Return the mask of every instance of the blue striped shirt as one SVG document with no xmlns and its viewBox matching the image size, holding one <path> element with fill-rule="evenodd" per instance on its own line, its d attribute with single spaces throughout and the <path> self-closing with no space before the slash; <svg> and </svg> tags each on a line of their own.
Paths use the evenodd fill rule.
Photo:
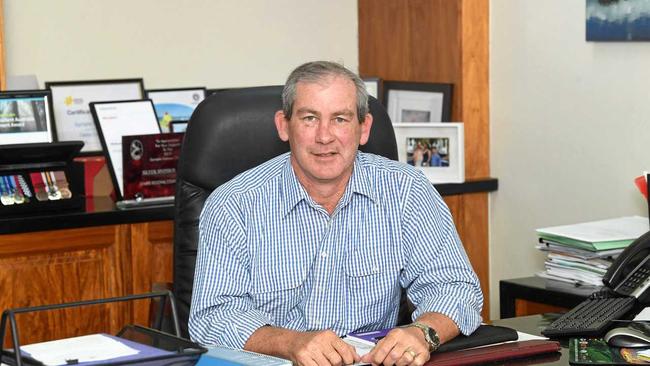
<svg viewBox="0 0 650 366">
<path fill-rule="evenodd" d="M 408 298 L 416 305 L 413 320 L 424 312 L 434 311 L 447 315 L 456 323 L 463 334 L 469 334 L 478 327 L 483 299 L 478 280 L 462 247 L 447 206 L 426 177 L 413 167 L 378 156 L 359 152 L 354 163 L 353 173 L 344 193 L 332 215 L 312 200 L 298 181 L 291 166 L 289 152 L 241 174 L 218 188 L 208 197 L 200 217 L 199 231 L 200 235 L 189 324 L 191 338 L 202 344 L 218 344 L 241 348 L 256 329 L 268 325 L 303 331 L 330 329 L 340 335 L 355 331 L 375 330 L 394 326 L 397 320 L 401 287 L 407 288 Z"/>
</svg>

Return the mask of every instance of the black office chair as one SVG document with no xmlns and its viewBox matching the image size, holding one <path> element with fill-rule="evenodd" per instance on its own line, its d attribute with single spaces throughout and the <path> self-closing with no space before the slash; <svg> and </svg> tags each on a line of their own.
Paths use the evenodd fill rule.
<svg viewBox="0 0 650 366">
<path fill-rule="evenodd" d="M 174 279 L 173 288 L 177 303 L 181 330 L 184 337 L 188 337 L 187 325 L 191 300 L 198 241 L 198 223 L 201 210 L 207 197 L 215 188 L 228 181 L 240 173 L 289 150 L 289 145 L 279 139 L 274 122 L 274 113 L 281 108 L 281 86 L 272 86 L 226 90 L 215 93 L 202 102 L 193 113 L 186 132 L 178 164 L 175 206 L 174 239 Z M 376 99 L 370 98 L 370 111 L 374 119 L 368 143 L 361 147 L 362 151 L 373 153 L 397 160 L 398 156 L 394 133 L 391 122 L 383 106 Z"/>
</svg>

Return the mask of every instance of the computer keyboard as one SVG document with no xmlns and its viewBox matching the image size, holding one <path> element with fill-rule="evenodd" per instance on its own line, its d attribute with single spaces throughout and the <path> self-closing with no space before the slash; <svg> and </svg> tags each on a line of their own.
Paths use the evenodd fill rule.
<svg viewBox="0 0 650 366">
<path fill-rule="evenodd" d="M 540 333 L 548 337 L 583 336 L 600 336 L 605 332 L 613 320 L 621 319 L 634 307 L 636 298 L 632 297 L 622 297 L 618 298 L 587 299 L 565 314 L 556 320 Z"/>
</svg>

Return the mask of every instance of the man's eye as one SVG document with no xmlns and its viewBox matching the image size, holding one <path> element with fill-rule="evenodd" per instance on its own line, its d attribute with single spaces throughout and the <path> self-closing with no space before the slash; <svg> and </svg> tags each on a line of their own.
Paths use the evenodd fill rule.
<svg viewBox="0 0 650 366">
<path fill-rule="evenodd" d="M 344 123 L 348 121 L 346 118 L 342 117 L 337 117 L 336 116 L 335 121 L 339 123 Z"/>
<path fill-rule="evenodd" d="M 302 121 L 308 122 L 312 122 L 316 121 L 316 117 L 311 115 L 310 116 L 306 116 L 302 118 L 304 120 Z"/>
</svg>

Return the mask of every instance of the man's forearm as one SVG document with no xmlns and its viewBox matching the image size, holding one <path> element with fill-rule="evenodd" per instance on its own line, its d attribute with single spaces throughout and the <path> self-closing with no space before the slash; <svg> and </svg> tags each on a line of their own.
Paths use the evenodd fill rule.
<svg viewBox="0 0 650 366">
<path fill-rule="evenodd" d="M 283 328 L 268 326 L 263 326 L 254 331 L 244 345 L 245 350 L 266 354 L 288 359 L 290 358 L 289 352 L 292 346 L 291 341 L 299 332 Z"/>
</svg>

